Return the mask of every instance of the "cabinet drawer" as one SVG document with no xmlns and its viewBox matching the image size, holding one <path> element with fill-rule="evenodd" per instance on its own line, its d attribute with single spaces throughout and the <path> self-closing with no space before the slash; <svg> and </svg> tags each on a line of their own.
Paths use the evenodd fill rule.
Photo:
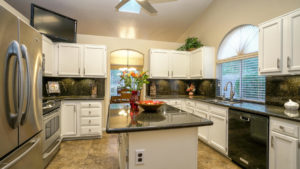
<svg viewBox="0 0 300 169">
<path fill-rule="evenodd" d="M 195 102 L 191 101 L 185 101 L 185 106 L 191 107 L 195 107 Z"/>
<path fill-rule="evenodd" d="M 228 108 L 223 107 L 214 105 L 210 105 L 209 108 L 210 113 L 211 113 L 225 117 L 227 117 Z"/>
<path fill-rule="evenodd" d="M 298 138 L 299 133 L 298 131 L 299 129 L 297 124 L 292 124 L 294 123 L 285 120 L 279 119 L 273 120 L 275 119 L 271 119 L 270 126 L 272 131 L 277 131 L 275 132 L 281 133 L 285 135 L 287 135 Z"/>
<path fill-rule="evenodd" d="M 209 111 L 209 104 L 201 102 L 196 102 L 196 108 L 200 110 L 207 111 Z"/>
<path fill-rule="evenodd" d="M 82 102 L 81 104 L 81 108 L 101 108 L 102 107 L 100 101 L 99 103 L 95 102 Z"/>
<path fill-rule="evenodd" d="M 81 125 L 84 126 L 100 126 L 101 122 L 101 118 L 97 118 L 99 117 L 95 118 L 81 118 Z"/>
<path fill-rule="evenodd" d="M 101 127 L 95 126 L 84 126 L 82 127 L 81 128 L 81 135 L 97 135 L 101 134 Z"/>
<path fill-rule="evenodd" d="M 91 109 L 86 108 L 85 109 L 81 109 L 81 116 L 90 117 L 100 117 L 101 115 L 101 109 L 99 108 L 89 108 Z"/>
</svg>

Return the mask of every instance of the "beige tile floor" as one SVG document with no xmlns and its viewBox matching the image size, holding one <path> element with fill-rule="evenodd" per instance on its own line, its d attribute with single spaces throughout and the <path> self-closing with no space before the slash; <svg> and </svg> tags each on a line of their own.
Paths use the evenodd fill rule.
<svg viewBox="0 0 300 169">
<path fill-rule="evenodd" d="M 46 169 L 118 169 L 118 142 L 117 144 L 118 135 L 104 134 L 102 139 L 84 140 L 66 141 L 61 144 L 61 149 L 53 160 Z M 209 147 L 201 142 L 199 142 L 198 147 L 198 169 L 241 169 L 233 163 L 228 159 L 214 150 Z"/>
</svg>

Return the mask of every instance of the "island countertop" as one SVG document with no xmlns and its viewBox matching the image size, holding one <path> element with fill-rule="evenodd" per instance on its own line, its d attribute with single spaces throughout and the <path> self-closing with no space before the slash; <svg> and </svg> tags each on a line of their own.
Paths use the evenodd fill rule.
<svg viewBox="0 0 300 169">
<path fill-rule="evenodd" d="M 214 123 L 207 119 L 199 117 L 193 114 L 183 111 L 171 106 L 163 105 L 158 111 L 154 113 L 144 112 L 142 108 L 139 108 L 139 111 L 134 113 L 130 111 L 130 104 L 110 104 L 108 112 L 106 130 L 107 133 L 122 133 L 144 131 L 170 129 L 180 128 L 195 127 L 211 125 Z"/>
</svg>

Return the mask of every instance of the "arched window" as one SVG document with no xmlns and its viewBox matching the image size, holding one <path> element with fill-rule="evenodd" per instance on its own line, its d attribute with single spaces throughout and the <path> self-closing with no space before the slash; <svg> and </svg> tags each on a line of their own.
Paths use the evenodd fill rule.
<svg viewBox="0 0 300 169">
<path fill-rule="evenodd" d="M 232 82 L 235 94 L 234 99 L 245 100 L 264 102 L 265 100 L 265 76 L 258 76 L 258 36 L 259 32 L 257 27 L 253 25 L 243 25 L 238 27 L 237 27 L 228 33 L 224 38 L 219 47 L 218 54 L 218 63 L 220 79 L 219 92 L 220 95 L 227 98 L 230 96 L 230 88 L 228 85 L 228 91 L 223 91 L 228 82 Z"/>
<path fill-rule="evenodd" d="M 111 96 L 119 96 L 118 91 L 119 89 L 122 85 L 120 81 L 120 76 L 123 71 L 131 71 L 138 72 L 143 70 L 144 62 L 144 56 L 142 53 L 135 50 L 127 49 L 122 49 L 111 52 L 110 57 L 111 72 L 110 87 L 111 93 L 110 91 Z"/>
</svg>

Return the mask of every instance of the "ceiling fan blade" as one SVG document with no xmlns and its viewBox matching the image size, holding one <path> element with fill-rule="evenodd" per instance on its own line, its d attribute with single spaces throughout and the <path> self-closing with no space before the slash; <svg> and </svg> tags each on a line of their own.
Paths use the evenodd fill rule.
<svg viewBox="0 0 300 169">
<path fill-rule="evenodd" d="M 152 14 L 153 14 L 157 13 L 156 9 L 146 0 L 136 0 L 137 3 L 141 5 L 141 7 L 142 7 L 147 11 Z"/>
<path fill-rule="evenodd" d="M 130 0 L 123 0 L 116 6 L 114 7 L 118 10 Z"/>
</svg>

